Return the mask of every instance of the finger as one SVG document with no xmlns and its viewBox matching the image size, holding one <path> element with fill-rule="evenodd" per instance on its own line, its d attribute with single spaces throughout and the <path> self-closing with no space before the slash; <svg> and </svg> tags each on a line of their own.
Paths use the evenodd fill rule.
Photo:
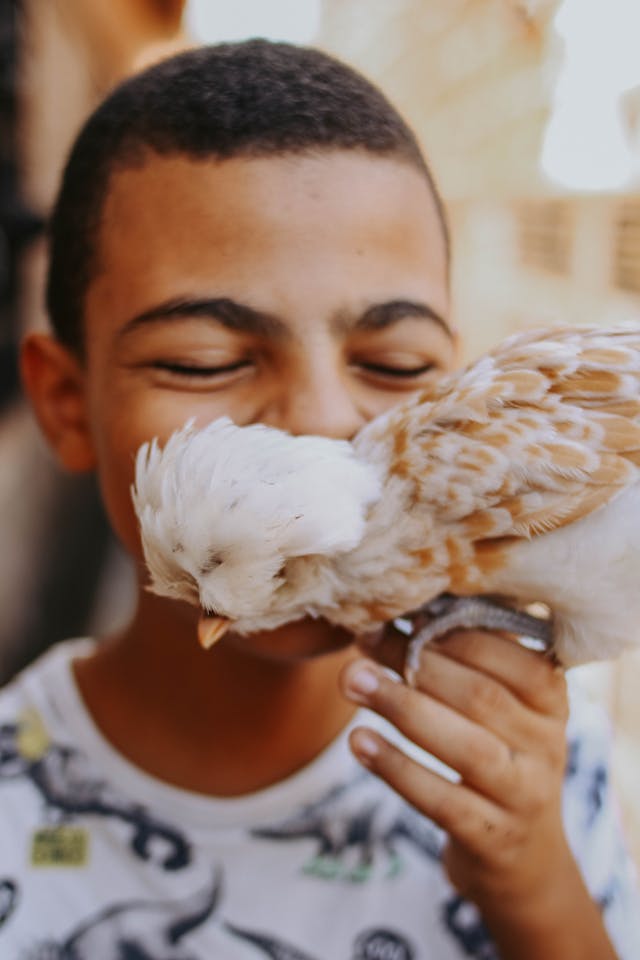
<svg viewBox="0 0 640 960">
<path fill-rule="evenodd" d="M 563 671 L 554 666 L 548 659 L 539 653 L 526 648 L 507 636 L 479 631 L 467 630 L 453 632 L 430 646 L 440 653 L 483 673 L 509 689 L 513 695 L 539 713 L 558 717 L 564 721 L 568 716 L 566 681 Z M 417 672 L 416 683 L 421 687 L 424 681 L 423 660 L 421 655 L 421 665 Z"/>
<path fill-rule="evenodd" d="M 466 662 L 502 683 L 506 683 L 518 698 L 541 713 L 554 714 L 565 720 L 568 714 L 565 674 L 547 657 L 525 648 L 512 637 L 500 634 L 473 630 L 454 631 L 427 646 L 453 657 Z M 364 654 L 403 676 L 409 637 L 397 629 L 393 623 L 388 623 L 377 633 L 357 638 L 356 642 Z M 517 676 L 524 670 L 523 676 Z"/>
<path fill-rule="evenodd" d="M 357 660 L 346 667 L 342 675 L 343 690 L 349 699 L 367 706 L 388 720 L 410 741 L 437 758 L 460 775 L 464 783 L 484 796 L 503 806 L 507 806 L 520 795 L 527 770 L 528 756 L 513 749 L 496 735 L 445 704 L 389 676 L 382 668 L 370 661 Z"/>
<path fill-rule="evenodd" d="M 462 783 L 453 783 L 409 757 L 400 749 L 372 730 L 358 727 L 350 733 L 350 745 L 355 755 L 365 766 L 382 779 L 419 811 L 432 820 L 476 856 L 486 856 L 512 828 L 511 816 L 489 800 L 475 793 Z"/>
<path fill-rule="evenodd" d="M 453 657 L 444 654 L 438 645 L 431 645 L 423 651 L 417 685 L 417 689 L 452 708 L 472 721 L 495 734 L 513 750 L 536 751 L 541 743 L 547 740 L 554 744 L 564 740 L 557 717 L 539 713 L 523 702 L 503 683 L 492 676 Z"/>
</svg>

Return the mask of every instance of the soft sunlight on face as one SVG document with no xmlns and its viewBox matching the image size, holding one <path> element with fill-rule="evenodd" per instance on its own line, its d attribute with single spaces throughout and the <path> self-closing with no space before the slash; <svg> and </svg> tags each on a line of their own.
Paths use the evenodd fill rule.
<svg viewBox="0 0 640 960">
<path fill-rule="evenodd" d="M 149 158 L 144 165 L 114 174 L 101 221 L 99 267 L 86 297 L 86 407 L 99 481 L 112 526 L 132 556 L 142 562 L 137 522 L 130 496 L 136 450 L 155 435 L 163 442 L 191 417 L 201 426 L 225 414 L 240 424 L 261 421 L 288 431 L 351 438 L 365 422 L 431 382 L 455 363 L 454 337 L 448 327 L 449 302 L 447 257 L 441 220 L 424 174 L 406 162 L 376 157 L 360 151 L 330 151 L 313 154 L 197 162 L 178 155 Z M 269 656 L 306 657 L 347 645 L 351 635 L 318 619 L 240 641 Z M 183 614 L 191 624 L 196 609 L 184 605 Z"/>
<path fill-rule="evenodd" d="M 142 166 L 117 173 L 113 178 L 102 217 L 98 273 L 86 296 L 86 324 L 89 415 L 103 494 L 112 523 L 131 552 L 138 553 L 138 534 L 129 494 L 135 450 L 156 435 L 162 442 L 190 418 L 203 425 L 225 414 L 240 424 L 260 421 L 292 432 L 349 438 L 370 419 L 425 385 L 454 362 L 453 338 L 446 325 L 449 308 L 445 242 L 436 206 L 424 174 L 406 163 L 356 152 L 331 151 L 315 155 L 196 162 L 182 156 L 152 157 Z"/>
</svg>

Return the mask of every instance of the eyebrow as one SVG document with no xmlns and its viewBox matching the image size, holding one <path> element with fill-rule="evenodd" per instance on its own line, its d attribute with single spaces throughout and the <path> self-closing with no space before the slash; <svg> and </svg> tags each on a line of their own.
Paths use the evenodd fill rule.
<svg viewBox="0 0 640 960">
<path fill-rule="evenodd" d="M 156 305 L 131 318 L 120 331 L 121 336 L 144 325 L 179 318 L 203 318 L 216 321 L 229 330 L 248 333 L 259 336 L 283 338 L 290 336 L 290 331 L 284 322 L 272 315 L 226 297 L 217 298 L 175 298 Z"/>
<path fill-rule="evenodd" d="M 291 337 L 291 330 L 282 320 L 267 312 L 256 309 L 227 297 L 211 298 L 173 298 L 152 307 L 129 319 L 118 334 L 123 336 L 142 326 L 174 319 L 204 318 L 217 322 L 231 331 L 285 340 Z M 399 299 L 369 306 L 355 321 L 346 311 L 337 314 L 331 325 L 334 332 L 342 334 L 350 332 L 377 331 L 387 328 L 403 319 L 420 318 L 436 324 L 453 340 L 454 334 L 444 317 L 429 305 L 419 301 Z"/>
<path fill-rule="evenodd" d="M 428 304 L 418 301 L 399 299 L 383 303 L 375 304 L 368 308 L 354 323 L 347 318 L 338 317 L 337 326 L 340 331 L 374 331 L 384 329 L 403 319 L 416 318 L 425 319 L 436 324 L 453 340 L 454 335 L 452 329 L 443 316 Z"/>
</svg>

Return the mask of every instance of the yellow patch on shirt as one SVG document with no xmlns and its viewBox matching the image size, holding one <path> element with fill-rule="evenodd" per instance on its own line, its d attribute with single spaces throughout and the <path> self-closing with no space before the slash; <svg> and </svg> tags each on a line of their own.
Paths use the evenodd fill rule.
<svg viewBox="0 0 640 960">
<path fill-rule="evenodd" d="M 39 713 L 33 709 L 27 709 L 20 716 L 18 721 L 17 748 L 19 753 L 23 758 L 33 761 L 37 761 L 46 754 L 51 744 L 50 736 Z"/>
<path fill-rule="evenodd" d="M 85 866 L 89 859 L 89 832 L 82 827 L 64 826 L 46 827 L 40 828 L 33 834 L 30 859 L 32 867 L 72 867 L 77 868 Z"/>
</svg>

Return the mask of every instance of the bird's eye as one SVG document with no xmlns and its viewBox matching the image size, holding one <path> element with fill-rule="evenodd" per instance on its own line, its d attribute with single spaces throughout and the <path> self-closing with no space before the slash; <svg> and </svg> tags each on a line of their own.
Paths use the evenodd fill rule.
<svg viewBox="0 0 640 960">
<path fill-rule="evenodd" d="M 202 576 L 206 576 L 223 564 L 223 560 L 216 552 L 210 554 L 200 568 L 200 573 Z"/>
</svg>

